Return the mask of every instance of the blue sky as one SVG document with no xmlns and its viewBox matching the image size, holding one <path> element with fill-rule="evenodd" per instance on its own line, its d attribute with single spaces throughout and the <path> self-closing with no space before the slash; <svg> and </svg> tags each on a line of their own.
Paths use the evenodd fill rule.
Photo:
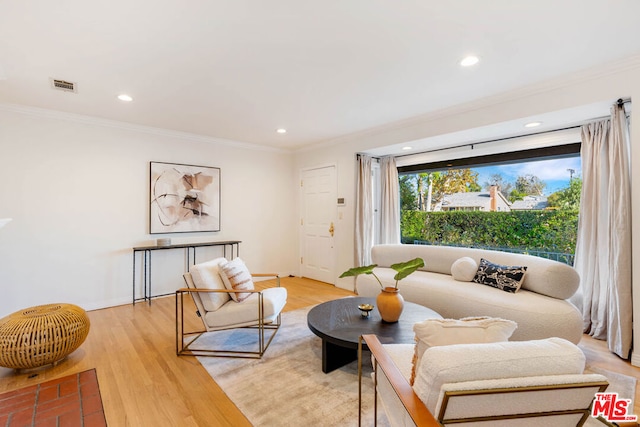
<svg viewBox="0 0 640 427">
<path fill-rule="evenodd" d="M 479 173 L 478 182 L 482 187 L 487 182 L 492 175 L 497 173 L 501 174 L 505 182 L 514 184 L 518 176 L 530 174 L 537 176 L 542 181 L 546 183 L 544 194 L 547 196 L 554 192 L 567 187 L 570 179 L 570 173 L 568 169 L 575 170 L 573 177 L 581 177 L 581 160 L 579 156 L 561 159 L 533 161 L 522 163 L 496 166 L 476 167 L 471 169 Z"/>
</svg>

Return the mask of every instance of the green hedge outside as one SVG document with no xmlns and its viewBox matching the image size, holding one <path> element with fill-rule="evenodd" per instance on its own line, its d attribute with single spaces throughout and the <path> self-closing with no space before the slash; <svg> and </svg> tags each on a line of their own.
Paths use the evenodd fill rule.
<svg viewBox="0 0 640 427">
<path fill-rule="evenodd" d="M 482 246 L 501 248 L 514 248 L 574 254 L 577 236 L 578 210 L 536 210 L 529 211 L 494 212 L 470 211 L 435 212 L 413 211 L 402 211 L 401 220 L 402 243 L 410 243 L 417 240 L 443 245 Z"/>
</svg>

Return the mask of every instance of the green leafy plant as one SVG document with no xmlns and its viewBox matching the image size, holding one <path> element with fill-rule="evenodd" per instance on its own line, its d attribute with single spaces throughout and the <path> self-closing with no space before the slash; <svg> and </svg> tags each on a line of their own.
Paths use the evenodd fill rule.
<svg viewBox="0 0 640 427">
<path fill-rule="evenodd" d="M 474 247 L 512 248 L 566 253 L 573 254 L 575 249 L 579 211 L 568 209 L 499 212 L 467 211 L 441 211 L 435 212 L 403 211 L 401 219 L 402 243 L 412 243 L 417 240 L 440 245 L 456 245 Z"/>
<path fill-rule="evenodd" d="M 389 267 L 396 271 L 394 278 L 395 282 L 395 289 L 398 289 L 399 281 L 405 278 L 420 268 L 425 266 L 423 259 L 419 257 L 408 261 L 393 264 Z M 384 287 L 380 279 L 374 272 L 374 268 L 378 266 L 376 264 L 359 267 L 354 267 L 344 272 L 339 276 L 340 278 L 349 277 L 356 277 L 361 274 L 373 275 L 379 283 L 381 288 Z"/>
</svg>

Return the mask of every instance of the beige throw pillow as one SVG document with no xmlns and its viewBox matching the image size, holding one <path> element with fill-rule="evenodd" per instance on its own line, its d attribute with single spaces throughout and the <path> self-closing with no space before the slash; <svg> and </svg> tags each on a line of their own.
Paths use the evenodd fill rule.
<svg viewBox="0 0 640 427">
<path fill-rule="evenodd" d="M 226 259 L 221 257 L 216 259 L 195 265 L 190 268 L 191 277 L 196 288 L 205 289 L 217 289 L 222 290 L 226 289 L 223 281 L 220 275 L 220 265 L 227 263 Z M 204 292 L 198 294 L 206 311 L 216 311 L 223 305 L 230 300 L 229 294 L 222 292 Z"/>
<path fill-rule="evenodd" d="M 227 290 L 254 290 L 254 284 L 251 275 L 242 259 L 238 257 L 222 265 L 220 269 L 220 274 Z M 237 302 L 242 302 L 252 294 L 244 292 L 246 293 L 230 293 L 232 299 Z"/>
<path fill-rule="evenodd" d="M 517 322 L 498 318 L 484 317 L 469 317 L 460 319 L 428 319 L 413 326 L 416 343 L 410 382 L 413 386 L 417 369 L 424 353 L 429 347 L 457 344 L 489 343 L 507 341 L 513 333 L 517 327 Z"/>
<path fill-rule="evenodd" d="M 459 281 L 467 282 L 471 282 L 474 278 L 478 269 L 478 264 L 473 258 L 469 257 L 461 257 L 454 262 L 451 267 L 451 274 L 454 280 Z"/>
</svg>

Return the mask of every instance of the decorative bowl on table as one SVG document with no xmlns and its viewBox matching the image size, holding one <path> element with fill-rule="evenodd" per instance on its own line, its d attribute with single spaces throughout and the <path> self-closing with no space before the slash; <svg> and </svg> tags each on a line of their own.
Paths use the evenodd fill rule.
<svg viewBox="0 0 640 427">
<path fill-rule="evenodd" d="M 362 304 L 358 305 L 358 307 L 361 312 L 361 316 L 364 318 L 368 318 L 370 314 L 371 310 L 373 310 L 374 306 L 370 304 Z"/>
</svg>

